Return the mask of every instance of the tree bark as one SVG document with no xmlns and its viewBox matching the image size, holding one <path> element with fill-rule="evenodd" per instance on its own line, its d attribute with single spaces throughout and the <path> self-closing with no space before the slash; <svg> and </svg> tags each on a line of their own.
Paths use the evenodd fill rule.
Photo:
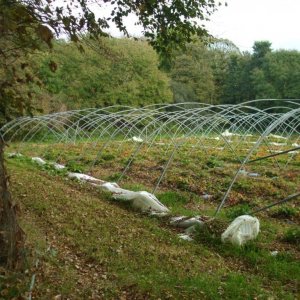
<svg viewBox="0 0 300 300">
<path fill-rule="evenodd" d="M 24 247 L 25 235 L 23 231 L 18 224 L 17 219 L 16 212 L 17 206 L 13 201 L 10 193 L 8 189 L 8 180 L 6 171 L 4 163 L 4 142 L 0 133 L 0 265 L 1 265 L 9 269 L 18 269 L 22 268 L 24 259 Z"/>
</svg>

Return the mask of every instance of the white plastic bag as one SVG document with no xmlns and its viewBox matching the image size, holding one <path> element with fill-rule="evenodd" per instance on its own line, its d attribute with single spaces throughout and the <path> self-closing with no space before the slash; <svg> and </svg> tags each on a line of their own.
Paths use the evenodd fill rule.
<svg viewBox="0 0 300 300">
<path fill-rule="evenodd" d="M 248 241 L 252 240 L 256 238 L 259 232 L 259 225 L 260 227 L 259 221 L 257 218 L 247 215 L 243 215 L 238 217 L 234 220 L 232 222 L 226 230 L 221 236 L 222 242 L 226 242 L 228 241 L 232 243 L 233 244 L 240 246 L 244 244 Z"/>
<path fill-rule="evenodd" d="M 113 193 L 113 198 L 117 200 L 128 201 L 132 201 L 134 196 L 133 192 L 132 191 L 120 188 L 117 183 L 105 182 L 106 183 L 99 185 L 95 185 L 102 189 L 109 192 Z"/>
</svg>

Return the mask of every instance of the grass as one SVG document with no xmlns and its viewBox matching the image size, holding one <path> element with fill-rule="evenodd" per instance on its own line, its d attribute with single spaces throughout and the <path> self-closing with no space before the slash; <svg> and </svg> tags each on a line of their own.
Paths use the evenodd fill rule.
<svg viewBox="0 0 300 300">
<path fill-rule="evenodd" d="M 295 227 L 288 229 L 284 235 L 283 240 L 289 243 L 291 243 L 299 246 L 300 242 L 300 228 L 298 227 Z"/>
<path fill-rule="evenodd" d="M 49 299 L 59 294 L 66 298 L 75 299 L 119 299 L 271 299 L 296 299 L 300 278 L 299 249 L 297 242 L 298 233 L 289 233 L 291 227 L 284 219 L 289 218 L 295 222 L 299 220 L 299 208 L 287 204 L 277 216 L 272 212 L 260 214 L 261 230 L 258 239 L 240 249 L 228 244 L 221 244 L 219 234 L 213 235 L 209 232 L 200 232 L 195 241 L 191 243 L 178 239 L 176 230 L 160 220 L 131 211 L 129 207 L 115 203 L 108 194 L 66 178 L 64 173 L 54 171 L 47 167 L 39 167 L 26 158 L 8 161 L 13 196 L 22 208 L 21 223 L 27 235 L 28 263 L 28 272 L 19 278 L 6 277 L 0 280 L 2 291 L 8 289 L 6 285 L 13 287 L 15 297 L 27 290 L 33 273 L 37 278 L 33 292 L 33 299 Z M 225 157 L 211 160 L 202 170 L 197 162 L 206 157 L 193 154 L 190 159 L 174 161 L 157 195 L 158 199 L 170 208 L 174 215 L 212 215 L 224 189 L 232 174 L 233 162 L 226 162 L 226 153 L 222 153 Z M 280 179 L 275 181 L 266 176 L 259 180 L 242 178 L 228 200 L 227 208 L 220 213 L 220 227 L 227 226 L 232 218 L 257 206 L 261 206 L 295 189 L 299 183 L 299 177 L 293 173 L 293 164 Z M 162 154 L 152 152 L 144 156 L 142 161 L 137 158 L 120 185 L 127 189 L 151 191 L 164 163 Z M 88 170 L 95 154 L 86 147 L 85 160 L 80 157 L 83 145 L 51 145 L 51 159 L 67 164 L 71 168 L 77 168 L 84 172 Z M 94 176 L 117 180 L 124 166 L 124 157 L 130 157 L 125 147 L 119 161 L 113 149 L 111 156 L 100 157 L 102 162 L 91 171 Z M 47 148 L 44 144 L 23 145 L 22 153 L 31 156 L 42 155 Z M 201 193 L 213 193 L 212 200 L 202 200 Z M 256 171 L 263 173 L 263 169 L 273 170 L 270 163 L 268 168 L 259 164 Z M 275 250 L 279 251 L 277 257 L 269 254 Z M 153 157 L 160 157 L 162 163 L 157 163 Z M 33 267 L 38 258 L 39 267 Z M 12 299 L 8 294 L 3 299 Z"/>
</svg>

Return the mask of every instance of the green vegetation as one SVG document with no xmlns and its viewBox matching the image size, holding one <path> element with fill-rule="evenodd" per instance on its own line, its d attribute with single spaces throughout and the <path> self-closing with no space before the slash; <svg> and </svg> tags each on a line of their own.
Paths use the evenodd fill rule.
<svg viewBox="0 0 300 300">
<path fill-rule="evenodd" d="M 299 227 L 295 227 L 287 230 L 287 231 L 284 235 L 283 240 L 289 243 L 291 243 L 299 246 L 300 242 L 300 229 Z"/>
<path fill-rule="evenodd" d="M 220 244 L 219 235 L 200 237 L 194 243 L 187 243 L 178 239 L 170 227 L 156 219 L 149 219 L 107 200 L 107 194 L 65 178 L 65 172 L 54 171 L 50 164 L 39 167 L 26 158 L 9 162 L 13 197 L 23 212 L 21 222 L 27 237 L 27 246 L 23 247 L 23 232 L 19 227 L 15 218 L 17 208 L 8 191 L 6 171 L 4 167 L 3 150 L 4 142 L 0 139 L 0 209 L 6 217 L 0 219 L 1 240 L 0 297 L 6 299 L 22 298 L 51 299 L 67 298 L 76 299 L 100 298 L 109 299 L 179 298 L 183 299 L 296 298 L 299 279 L 299 232 L 295 230 L 283 233 L 289 226 L 279 218 L 263 218 L 262 233 L 258 241 L 242 249 Z M 255 43 L 253 54 L 241 54 L 232 44 L 224 50 L 217 41 L 207 47 L 198 41 L 191 45 L 196 36 L 207 36 L 206 30 L 192 21 L 196 18 L 204 19 L 214 11 L 216 4 L 214 0 L 169 2 L 153 1 L 118 1 L 107 17 L 97 20 L 85 1 L 71 1 L 67 9 L 57 7 L 54 1 L 26 1 L 0 0 L 0 125 L 20 115 L 52 111 L 91 107 L 103 107 L 114 104 L 141 106 L 162 102 L 203 101 L 211 103 L 239 102 L 256 97 L 272 97 L 299 98 L 299 53 L 295 51 L 271 51 L 269 42 Z M 232 165 L 230 161 L 211 160 L 206 162 L 206 168 L 200 172 L 195 161 L 186 157 L 179 157 L 162 185 L 161 198 L 167 204 L 172 204 L 174 211 L 192 215 L 200 212 L 211 215 L 223 187 L 228 184 L 229 174 L 219 168 Z M 58 145 L 58 149 L 50 149 L 45 155 L 52 160 L 60 159 L 72 171 L 90 171 L 100 178 L 117 178 L 128 158 L 114 159 L 121 156 L 117 151 L 102 155 L 95 165 L 91 165 L 95 148 L 85 149 L 89 154 L 83 160 L 80 155 L 84 149 L 75 145 Z M 241 179 L 227 206 L 246 202 L 244 191 L 254 190 L 252 205 L 260 205 L 300 186 L 297 175 L 276 181 L 268 178 L 251 186 Z M 123 20 L 131 12 L 136 13 L 144 29 L 145 37 L 160 55 L 159 58 L 143 40 L 107 39 L 108 17 L 123 33 L 127 33 Z M 154 184 L 160 169 L 155 160 L 148 159 L 149 166 L 154 168 L 150 178 L 143 176 L 144 172 L 137 156 L 129 170 L 130 176 L 123 177 L 124 185 L 133 189 L 147 188 Z M 34 151 L 44 153 L 45 145 L 31 143 L 24 147 L 24 155 Z M 24 263 L 24 273 L 12 274 L 1 266 L 16 269 L 18 263 Z M 206 191 L 214 193 L 213 200 L 204 202 L 197 196 Z M 54 41 L 54 32 L 57 36 L 62 32 L 67 33 L 69 41 Z M 297 221 L 298 211 L 288 210 L 284 215 Z M 269 254 L 276 244 L 283 254 L 274 257 Z M 92 40 L 79 36 L 80 30 L 88 31 Z M 221 225 L 229 221 L 225 213 Z M 161 158 L 161 150 L 152 155 Z M 158 65 L 165 68 L 167 72 L 158 69 Z M 173 49 L 177 51 L 171 62 Z M 31 284 L 32 296 L 28 291 Z"/>
<path fill-rule="evenodd" d="M 206 146 L 211 145 L 209 155 L 200 148 L 192 148 L 197 138 L 190 138 L 174 157 L 160 185 L 158 193 L 162 192 L 162 197 L 166 200 L 168 205 L 174 205 L 186 203 L 188 207 L 196 207 L 203 202 L 199 197 L 204 194 L 213 195 L 212 200 L 216 203 L 220 200 L 240 164 L 238 157 L 233 157 L 229 147 L 220 152 L 213 148 L 216 142 L 212 140 L 205 141 Z M 99 150 L 105 145 L 106 141 L 98 141 L 96 144 L 92 141 L 83 140 L 75 144 L 65 143 L 39 143 L 33 142 L 10 145 L 10 152 L 19 151 L 27 157 L 39 156 L 51 161 L 56 161 L 67 166 L 70 171 L 88 173 L 98 178 L 110 181 L 118 181 L 134 150 L 132 142 L 123 142 L 121 148 L 118 140 L 109 142 L 109 148 L 99 154 Z M 295 193 L 300 183 L 297 171 L 300 156 L 296 156 L 286 168 L 278 169 L 272 160 L 265 160 L 263 164 L 259 161 L 246 167 L 246 171 L 261 174 L 258 178 L 241 175 L 236 182 L 228 200 L 227 205 L 232 206 L 231 218 L 240 213 L 245 213 L 251 210 L 284 198 L 288 195 Z M 170 155 L 170 151 L 165 151 L 164 146 L 149 147 L 146 143 L 141 148 L 121 181 L 121 185 L 142 185 L 145 190 L 152 191 Z M 299 208 L 288 205 L 271 209 L 268 214 L 276 219 L 293 218 L 299 218 Z M 265 145 L 260 147 L 256 155 L 263 158 L 268 152 L 269 148 Z M 277 163 L 285 165 L 288 154 Z M 161 141 L 167 145 L 169 141 L 166 138 Z M 233 140 L 232 147 L 236 147 L 237 141 Z M 94 162 L 97 156 L 97 163 Z"/>
<path fill-rule="evenodd" d="M 43 103 L 44 111 L 60 110 L 87 107 L 102 107 L 115 104 L 142 106 L 154 103 L 171 102 L 237 103 L 255 99 L 291 99 L 300 98 L 300 79 L 298 75 L 300 70 L 300 53 L 296 51 L 279 50 L 272 51 L 270 42 L 255 42 L 253 54 L 240 52 L 228 42 L 227 47 L 223 48 L 217 46 L 225 41 L 213 41 L 209 47 L 198 41 L 187 45 L 186 49 L 177 51 L 173 61 L 167 71 L 158 69 L 158 58 L 154 51 L 143 41 L 137 41 L 125 39 L 103 39 L 100 47 L 95 41 L 92 49 L 87 48 L 83 55 L 78 52 L 75 46 L 65 42 L 58 42 L 55 46 L 57 51 L 53 54 L 41 54 L 39 73 L 39 77 L 44 84 L 45 90 L 38 98 L 37 104 Z M 55 61 L 57 68 L 55 73 L 51 72 L 48 67 L 49 61 Z"/>
<path fill-rule="evenodd" d="M 38 57 L 40 67 L 37 69 L 38 75 L 45 88 L 39 95 L 36 101 L 37 107 L 41 102 L 45 111 L 55 111 L 71 109 L 97 107 L 101 107 L 119 104 L 119 105 L 142 106 L 149 104 L 156 103 L 171 102 L 172 96 L 169 86 L 169 80 L 165 74 L 158 70 L 158 56 L 150 46 L 144 41 L 136 41 L 128 39 L 106 39 L 102 38 L 101 42 L 94 41 L 85 46 L 85 53 L 80 53 L 74 44 L 61 41 L 54 43 L 54 49 L 52 53 L 44 53 L 40 52 L 34 59 Z M 49 68 L 49 63 L 54 60 L 57 68 L 53 73 Z"/>
<path fill-rule="evenodd" d="M 147 73 L 151 68 L 155 60 L 146 54 L 142 47 L 133 48 L 124 55 L 124 51 L 109 51 L 101 37 L 109 37 L 108 30 L 113 23 L 123 35 L 128 36 L 125 20 L 133 14 L 138 18 L 138 22 L 143 28 L 144 37 L 160 56 L 160 60 L 165 62 L 169 61 L 175 49 L 184 48 L 185 44 L 191 42 L 196 36 L 202 38 L 209 35 L 205 27 L 196 23 L 194 18 L 207 19 L 216 9 L 217 5 L 214 0 L 192 1 L 185 0 L 171 4 L 158 1 L 152 1 L 147 3 L 120 1 L 114 2 L 108 7 L 103 8 L 105 4 L 98 0 L 96 7 L 104 12 L 103 16 L 96 18 L 96 13 L 90 2 L 86 0 L 74 0 L 64 7 L 60 3 L 53 0 L 43 1 L 30 1 L 0 0 L 0 93 L 1 97 L 0 110 L 0 124 L 17 116 L 28 114 L 38 111 L 38 107 L 34 106 L 36 98 L 37 89 L 42 86 L 35 67 L 37 55 L 36 51 L 46 52 L 53 47 L 53 40 L 63 32 L 70 42 L 75 44 L 80 53 L 85 51 L 82 42 L 82 33 L 85 32 L 88 42 L 92 44 L 97 40 L 97 45 L 92 45 L 96 51 L 100 52 L 100 61 L 89 56 L 87 60 L 93 65 L 86 71 L 80 58 L 71 61 L 75 54 L 70 55 L 65 69 L 63 81 L 70 77 L 78 83 L 76 75 L 82 74 L 85 82 L 93 80 L 86 90 L 84 85 L 79 92 L 73 88 L 70 92 L 75 99 L 85 97 L 90 93 L 106 94 L 107 90 L 102 91 L 97 78 L 102 81 L 111 80 L 112 76 L 105 76 L 111 70 L 118 69 L 117 76 L 108 93 L 112 93 L 113 99 L 105 99 L 108 103 L 113 102 L 132 103 L 133 94 L 137 98 L 142 95 L 148 99 L 154 96 L 152 101 L 156 101 L 165 93 L 156 86 L 147 88 L 145 95 L 142 87 L 143 79 L 132 80 L 132 76 L 138 75 L 151 78 L 156 82 L 155 73 Z M 54 73 L 57 69 L 57 62 L 48 59 L 48 68 Z M 53 88 L 67 87 L 64 83 L 54 84 Z M 137 60 L 126 59 L 126 56 L 140 56 Z M 123 86 L 114 94 L 115 84 Z M 123 55 L 125 64 L 118 68 Z M 77 70 L 75 64 L 81 62 L 81 68 Z M 42 97 L 51 98 L 51 94 L 45 93 Z M 96 72 L 95 76 L 85 71 Z M 138 105 L 140 100 L 135 99 L 134 103 Z M 132 93 L 130 97 L 126 96 L 128 92 Z M 128 100 L 120 99 L 120 95 Z M 140 54 L 146 55 L 141 59 Z M 111 57 L 105 61 L 104 57 Z"/>
<path fill-rule="evenodd" d="M 20 158 L 9 161 L 13 196 L 17 198 L 23 212 L 22 225 L 27 234 L 27 249 L 32 249 L 28 254 L 28 272 L 21 278 L 11 278 L 2 283 L 8 295 L 20 296 L 28 288 L 32 274 L 36 274 L 37 278 L 32 294 L 39 299 L 48 299 L 58 295 L 71 298 L 85 298 L 98 296 L 107 299 L 126 298 L 150 298 L 198 299 L 199 295 L 204 299 L 216 299 L 269 298 L 292 299 L 296 297 L 300 271 L 299 254 L 296 244 L 286 242 L 281 237 L 289 226 L 280 220 L 272 218 L 260 217 L 262 229 L 258 239 L 242 248 L 237 248 L 229 244 L 221 244 L 219 235 L 212 236 L 210 232 L 200 234 L 194 242 L 181 241 L 176 235 L 176 230 L 156 218 L 150 218 L 134 212 L 125 206 L 120 206 L 112 201 L 107 201 L 107 194 L 95 189 L 89 185 L 83 185 L 66 179 L 62 176 L 47 172 L 25 159 Z M 159 194 L 160 200 L 169 206 L 172 202 L 175 209 L 183 208 L 191 214 L 198 209 L 190 207 L 191 201 L 201 203 L 200 199 L 180 191 L 175 192 L 165 191 Z M 218 223 L 214 223 L 214 232 L 222 230 L 230 220 L 223 216 Z M 214 204 L 210 202 L 202 207 L 201 214 L 209 213 Z M 272 256 L 270 252 L 276 249 L 280 250 L 278 256 Z M 37 267 L 32 267 L 38 258 L 39 263 Z M 143 185 L 135 188 L 145 188 Z"/>
<path fill-rule="evenodd" d="M 20 85 L 20 92 L 31 96 L 26 101 L 26 107 L 20 111 L 16 109 L 15 104 L 0 107 L 2 118 L 7 120 L 16 115 L 30 113 L 30 107 L 38 108 L 45 113 L 82 108 L 105 107 L 112 105 L 127 105 L 139 107 L 157 103 L 186 102 L 223 103 L 240 103 L 248 100 L 264 98 L 291 99 L 300 98 L 300 80 L 299 76 L 300 68 L 300 53 L 296 51 L 279 50 L 272 51 L 270 42 L 256 42 L 253 47 L 253 54 L 240 52 L 230 41 L 214 40 L 205 45 L 199 41 L 188 44 L 184 50 L 176 50 L 171 64 L 164 68 L 159 68 L 159 57 L 145 40 L 139 40 L 120 38 L 103 38 L 99 40 L 89 40 L 84 36 L 80 42 L 84 49 L 84 53 L 79 52 L 76 44 L 60 40 L 53 43 L 53 50 L 42 49 L 13 63 L 21 81 L 26 80 L 22 74 L 23 70 L 18 68 L 21 60 L 27 60 L 26 69 L 26 75 L 30 80 L 27 85 Z M 255 104 L 261 108 L 262 103 Z"/>
</svg>

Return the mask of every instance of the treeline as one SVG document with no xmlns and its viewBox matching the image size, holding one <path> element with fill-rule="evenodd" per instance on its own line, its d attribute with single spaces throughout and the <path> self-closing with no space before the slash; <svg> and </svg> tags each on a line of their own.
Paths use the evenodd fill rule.
<svg viewBox="0 0 300 300">
<path fill-rule="evenodd" d="M 83 43 L 84 51 L 78 51 L 77 45 L 63 41 L 57 41 L 52 52 L 41 52 L 35 58 L 38 62 L 37 75 L 44 85 L 37 98 L 37 105 L 42 104 L 42 108 L 47 111 L 109 106 L 114 105 L 142 106 L 154 103 L 172 102 L 172 94 L 167 74 L 158 69 L 159 60 L 156 54 L 146 42 L 127 39 L 103 39 L 99 41 L 85 39 Z"/>
<path fill-rule="evenodd" d="M 300 52 L 296 51 L 280 50 L 272 51 L 270 42 L 266 41 L 255 42 L 253 49 L 253 54 L 246 53 L 241 55 L 232 55 L 228 61 L 225 80 L 222 88 L 223 92 L 220 99 L 223 103 L 239 103 L 246 100 L 255 99 L 295 99 L 300 98 Z"/>
<path fill-rule="evenodd" d="M 79 51 L 81 46 L 65 41 L 56 41 L 53 46 L 53 50 L 39 51 L 26 57 L 28 68 L 27 75 L 36 79 L 28 81 L 26 94 L 35 95 L 31 97 L 32 107 L 38 107 L 45 113 L 81 108 L 102 107 L 113 105 L 124 105 L 140 107 L 155 103 L 201 102 L 214 104 L 231 103 L 239 103 L 255 99 L 300 99 L 300 52 L 296 51 L 281 50 L 273 51 L 270 42 L 266 41 L 255 42 L 252 53 L 247 52 L 241 53 L 235 45 L 227 40 L 216 40 L 205 43 L 199 41 L 186 46 L 186 50 L 178 51 L 171 63 L 166 65 L 146 42 L 141 40 L 127 39 L 104 38 L 98 41 L 83 38 L 82 43 L 84 51 Z M 1 119 L 6 121 L 21 114 L 18 110 L 9 110 L 9 101 L 4 105 L 0 106 Z"/>
<path fill-rule="evenodd" d="M 171 84 L 175 102 L 188 101 L 196 101 L 214 103 L 233 103 L 235 104 L 256 99 L 300 99 L 300 52 L 296 51 L 280 50 L 272 51 L 270 42 L 266 41 L 255 42 L 252 55 L 248 52 L 242 53 L 232 44 L 228 41 L 216 41 L 208 47 L 198 44 L 188 45 L 187 50 L 178 55 L 171 70 Z"/>
</svg>

